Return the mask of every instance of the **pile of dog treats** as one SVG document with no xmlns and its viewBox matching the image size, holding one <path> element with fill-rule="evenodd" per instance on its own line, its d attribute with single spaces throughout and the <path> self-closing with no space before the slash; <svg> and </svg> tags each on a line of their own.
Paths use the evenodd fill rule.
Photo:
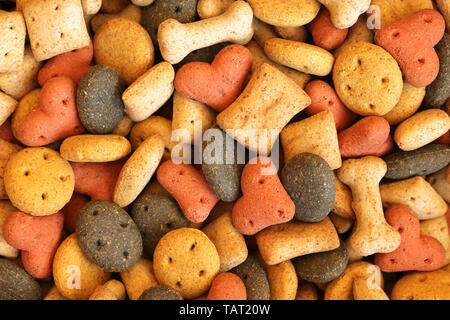
<svg viewBox="0 0 450 320">
<path fill-rule="evenodd" d="M 0 299 L 91 300 L 392 300 L 450 300 L 450 2 L 446 0 L 130 0 L 0 0 Z"/>
</svg>

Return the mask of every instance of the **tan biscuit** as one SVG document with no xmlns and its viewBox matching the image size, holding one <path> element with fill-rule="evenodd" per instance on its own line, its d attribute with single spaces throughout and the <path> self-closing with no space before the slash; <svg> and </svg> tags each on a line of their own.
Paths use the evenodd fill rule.
<svg viewBox="0 0 450 320">
<path fill-rule="evenodd" d="M 437 5 L 441 13 L 444 17 L 446 22 L 447 28 L 446 27 L 447 33 L 450 33 L 450 2 L 447 1 L 449 0 L 436 0 Z M 424 1 L 431 1 L 429 0 L 421 0 Z"/>
<path fill-rule="evenodd" d="M 336 279 L 329 283 L 325 291 L 324 300 L 353 300 L 353 284 L 355 279 L 359 278 L 363 278 L 367 279 L 370 278 L 370 282 L 378 284 L 379 287 L 384 288 L 384 281 L 382 273 L 377 266 L 367 262 L 356 262 L 347 266 L 344 272 Z"/>
<path fill-rule="evenodd" d="M 100 9 L 102 4 L 102 0 L 81 0 L 83 11 L 85 15 L 93 15 L 97 13 Z"/>
<path fill-rule="evenodd" d="M 318 296 L 317 289 L 314 284 L 310 283 L 304 283 L 299 285 L 297 293 L 295 300 L 318 300 Z"/>
<path fill-rule="evenodd" d="M 189 53 L 195 50 L 211 46 L 215 44 L 228 41 L 243 45 L 249 42 L 253 35 L 253 30 L 252 26 L 253 14 L 251 7 L 248 3 L 239 0 L 232 3 L 228 9 L 222 15 L 191 23 L 183 24 L 174 19 L 168 19 L 159 25 L 158 32 L 158 41 L 162 57 L 171 64 L 176 64 L 183 60 Z"/>
<path fill-rule="evenodd" d="M 359 16 L 368 10 L 371 2 L 371 0 L 344 0 L 346 1 L 338 0 L 317 0 L 321 3 L 330 11 L 331 18 L 333 25 L 337 28 L 342 29 L 351 27 L 355 24 Z"/>
<path fill-rule="evenodd" d="M 375 115 L 384 115 L 393 109 L 400 99 L 403 87 L 402 73 L 397 63 L 391 55 L 381 47 L 365 42 L 358 42 L 346 48 L 346 49 L 338 55 L 334 66 L 333 75 L 334 86 L 339 97 L 342 101 L 349 109 L 362 116 Z"/>
<path fill-rule="evenodd" d="M 17 145 L 6 141 L 2 139 L 0 139 L 0 199 L 8 199 L 8 195 L 4 184 L 4 178 L 6 165 L 9 159 L 12 154 L 16 153 L 22 149 L 23 148 Z"/>
<path fill-rule="evenodd" d="M 197 142 L 201 143 L 204 132 L 215 124 L 215 120 L 217 113 L 215 110 L 200 102 L 188 98 L 175 91 L 173 98 L 173 106 L 172 129 L 173 131 L 181 129 L 186 131 L 190 136 L 190 143 L 193 144 Z"/>
<path fill-rule="evenodd" d="M 450 238 L 449 227 L 447 223 L 447 220 L 445 216 L 440 217 L 420 222 L 420 232 L 422 235 L 426 235 L 434 238 L 438 240 L 442 245 L 446 251 L 446 258 L 444 262 L 444 266 L 450 263 Z"/>
<path fill-rule="evenodd" d="M 11 119 L 11 127 L 13 135 L 17 138 L 17 133 L 18 127 L 20 123 L 25 117 L 27 115 L 32 111 L 40 107 L 40 97 L 41 89 L 35 89 L 26 94 L 20 101 Z"/>
<path fill-rule="evenodd" d="M 316 223 L 293 222 L 271 226 L 263 230 L 256 235 L 256 239 L 259 251 L 265 262 L 269 265 L 274 265 L 290 259 L 296 257 L 308 254 L 333 250 L 339 247 L 339 238 L 333 225 L 328 217 L 320 222 Z"/>
<path fill-rule="evenodd" d="M 156 278 L 153 271 L 153 265 L 151 261 L 146 259 L 141 258 L 135 265 L 128 270 L 120 273 L 121 278 L 125 286 L 128 297 L 132 300 L 137 300 L 145 290 L 158 285 Z"/>
<path fill-rule="evenodd" d="M 402 93 L 399 102 L 395 105 L 393 109 L 383 116 L 389 123 L 391 125 L 395 125 L 405 120 L 413 115 L 418 109 L 421 105 L 426 93 L 426 87 L 417 88 L 405 81 L 403 87 Z"/>
<path fill-rule="evenodd" d="M 368 278 L 356 278 L 353 282 L 353 294 L 354 300 L 389 300 L 389 298 L 380 286 L 376 285 L 372 285 L 368 283 Z"/>
<path fill-rule="evenodd" d="M 388 25 L 408 17 L 417 12 L 423 9 L 433 9 L 433 5 L 432 0 L 404 0 L 400 1 L 380 0 L 372 0 L 372 5 L 378 7 L 377 11 L 366 14 L 370 17 L 376 14 L 380 16 L 379 20 L 380 24 L 380 28 Z"/>
<path fill-rule="evenodd" d="M 346 219 L 354 219 L 355 215 L 352 206 L 352 195 L 350 189 L 338 179 L 338 178 L 335 174 L 336 194 L 335 201 L 333 206 L 332 213 Z"/>
<path fill-rule="evenodd" d="M 291 119 L 296 114 L 308 106 L 311 102 L 309 96 L 293 81 L 277 69 L 269 65 L 264 63 L 255 70 L 249 83 L 240 96 L 226 109 L 217 116 L 217 123 L 224 130 L 234 130 L 236 135 L 234 138 L 243 145 L 253 151 L 268 154 L 272 147 L 278 134 Z M 265 133 L 259 130 L 267 130 Z"/>
<path fill-rule="evenodd" d="M 57 212 L 67 204 L 71 198 L 74 190 L 75 180 L 73 170 L 69 163 L 65 160 L 55 151 L 51 149 L 43 147 L 37 148 L 26 148 L 10 156 L 9 160 L 6 166 L 4 180 L 7 193 L 13 205 L 23 212 L 36 216 L 45 216 L 53 214 Z"/>
<path fill-rule="evenodd" d="M 400 245 L 401 237 L 399 233 L 391 226 L 385 220 L 380 193 L 379 183 L 387 171 L 387 165 L 381 158 L 370 156 L 359 159 L 349 159 L 344 161 L 341 168 L 338 171 L 338 178 L 351 188 L 353 200 L 352 205 L 356 218 L 356 225 L 348 241 L 348 245 L 357 255 L 366 256 L 381 252 L 382 253 L 392 252 Z"/>
<path fill-rule="evenodd" d="M 336 128 L 333 115 L 330 111 L 323 111 L 304 120 L 290 124 L 283 129 L 280 135 L 284 153 L 284 159 L 286 163 L 297 154 L 306 152 L 315 154 L 325 159 L 333 170 L 339 168 L 342 163 L 339 148 Z"/>
<path fill-rule="evenodd" d="M 197 6 L 197 12 L 201 19 L 205 19 L 213 17 L 220 15 L 226 11 L 229 7 L 235 0 L 199 0 Z"/>
<path fill-rule="evenodd" d="M 334 56 L 329 52 L 317 46 L 311 45 L 306 43 L 288 40 L 277 38 L 276 38 L 265 41 L 264 51 L 270 59 L 280 64 L 302 72 L 319 76 L 325 76 L 329 74 L 333 68 Z"/>
<path fill-rule="evenodd" d="M 5 200 L 0 200 L 0 256 L 6 257 L 7 258 L 14 259 L 18 257 L 19 252 L 20 251 L 10 245 L 6 241 L 3 236 L 3 232 L 2 231 L 3 225 L 8 215 L 17 210 L 9 201 Z"/>
<path fill-rule="evenodd" d="M 26 22 L 32 50 L 35 58 L 39 61 L 45 60 L 60 54 L 84 47 L 88 46 L 90 42 L 90 38 L 84 20 L 83 11 L 80 0 L 31 0 L 23 6 L 23 13 Z"/>
<path fill-rule="evenodd" d="M 367 20 L 364 16 L 360 16 L 355 24 L 350 28 L 346 39 L 342 45 L 333 52 L 336 58 L 340 55 L 340 53 L 350 46 L 358 42 L 362 42 L 373 43 L 374 34 L 372 30 L 367 27 Z"/>
<path fill-rule="evenodd" d="M 68 299 L 64 297 L 64 296 L 60 294 L 56 286 L 54 284 L 46 295 L 43 300 L 68 300 Z"/>
<path fill-rule="evenodd" d="M 118 13 L 122 11 L 130 2 L 129 0 L 102 0 L 102 2 L 101 11 L 107 13 Z"/>
<path fill-rule="evenodd" d="M 128 87 L 122 95 L 122 99 L 125 106 L 125 112 L 127 113 L 131 120 L 136 122 L 145 120 L 166 103 L 172 95 L 174 88 L 173 82 L 175 76 L 175 72 L 171 64 L 167 62 L 161 62 L 150 69 L 141 76 Z"/>
<path fill-rule="evenodd" d="M 450 300 L 450 292 L 449 288 L 450 278 L 450 264 L 444 268 L 430 272 L 416 272 L 405 275 L 399 280 L 398 280 L 393 289 L 391 296 L 392 300 Z"/>
<path fill-rule="evenodd" d="M 180 293 L 184 298 L 188 299 L 197 298 L 207 291 L 215 277 L 219 273 L 220 263 L 219 255 L 214 245 L 203 232 L 196 229 L 188 228 L 182 228 L 167 233 L 158 243 L 155 250 L 153 259 L 155 275 L 160 284 L 169 286 Z"/>
<path fill-rule="evenodd" d="M 242 263 L 247 259 L 248 251 L 244 236 L 237 231 L 233 226 L 230 212 L 226 212 L 205 226 L 202 230 L 214 244 L 220 257 L 220 272 L 226 272 Z"/>
<path fill-rule="evenodd" d="M 18 70 L 11 72 L 4 73 L 0 73 L 0 90 L 1 90 L 15 99 L 19 100 L 32 90 L 38 87 L 37 75 L 43 63 L 37 61 L 34 56 L 29 46 L 26 46 L 22 66 Z"/>
<path fill-rule="evenodd" d="M 131 2 L 137 6 L 141 6 L 143 7 L 151 5 L 155 0 L 131 0 Z"/>
<path fill-rule="evenodd" d="M 131 130 L 134 125 L 134 123 L 129 117 L 125 115 L 122 119 L 113 130 L 112 134 L 124 136 L 128 136 Z"/>
<path fill-rule="evenodd" d="M 253 20 L 253 26 L 254 32 L 253 39 L 260 45 L 258 46 L 264 47 L 265 42 L 270 39 L 274 38 L 278 38 L 272 26 L 265 23 L 259 20 L 255 17 Z"/>
<path fill-rule="evenodd" d="M 141 122 L 136 123 L 131 130 L 129 138 L 133 148 L 135 151 L 139 146 L 139 145 L 149 137 L 155 134 L 159 134 L 163 139 L 165 147 L 163 159 L 166 160 L 171 158 L 171 154 L 174 143 L 171 141 L 172 125 L 171 121 L 163 117 L 157 116 L 152 116 Z"/>
<path fill-rule="evenodd" d="M 380 185 L 380 191 L 383 204 L 384 207 L 389 207 L 395 204 L 403 204 L 409 206 L 414 212 L 420 220 L 425 220 L 439 217 L 445 214 L 447 210 L 447 205 L 442 198 L 424 178 L 418 176 L 412 178 L 395 182 Z"/>
<path fill-rule="evenodd" d="M 396 129 L 394 133 L 394 139 L 401 150 L 408 151 L 414 150 L 426 145 L 435 140 L 447 132 L 450 128 L 450 116 L 445 111 L 438 109 L 429 109 L 417 113 L 400 124 Z"/>
<path fill-rule="evenodd" d="M 69 161 L 80 162 L 107 162 L 121 159 L 127 156 L 131 151 L 131 145 L 129 141 L 122 136 L 116 135 L 76 135 L 68 138 L 64 140 L 60 147 L 60 152 L 62 157 Z"/>
<path fill-rule="evenodd" d="M 311 80 L 311 76 L 302 72 L 280 65 L 276 63 L 271 60 L 265 55 L 264 51 L 257 42 L 251 41 L 247 44 L 247 48 L 248 48 L 252 54 L 253 58 L 253 63 L 251 73 L 253 73 L 259 68 L 261 64 L 266 63 L 276 68 L 283 73 L 292 80 L 300 87 L 304 89 L 309 81 Z"/>
<path fill-rule="evenodd" d="M 447 181 L 445 176 L 446 174 L 447 169 L 445 168 L 433 174 L 432 174 L 427 177 L 427 180 L 431 185 L 444 200 L 448 203 L 450 203 L 450 182 Z"/>
<path fill-rule="evenodd" d="M 259 254 L 257 256 L 259 261 L 263 267 L 267 275 L 267 278 L 269 282 L 270 292 L 270 300 L 295 300 L 297 294 L 298 284 L 298 279 L 296 271 L 294 266 L 290 260 L 285 261 L 275 265 L 267 265 Z"/>
<path fill-rule="evenodd" d="M 130 4 L 119 13 L 115 14 L 100 13 L 95 15 L 91 20 L 90 23 L 92 30 L 94 33 L 104 24 L 112 19 L 121 17 L 140 23 L 142 18 L 142 10 L 140 7 Z"/>
<path fill-rule="evenodd" d="M 59 245 L 53 261 L 53 278 L 58 291 L 66 298 L 74 300 L 87 300 L 97 287 L 103 284 L 111 278 L 111 273 L 106 272 L 89 260 L 84 254 L 79 246 L 76 234 L 74 232 Z"/>
<path fill-rule="evenodd" d="M 278 35 L 284 39 L 289 40 L 295 41 L 304 42 L 307 40 L 308 36 L 308 32 L 306 27 L 305 26 L 293 27 L 284 27 L 274 26 L 274 29 Z"/>
<path fill-rule="evenodd" d="M 125 288 L 121 281 L 115 280 L 109 280 L 104 284 L 97 287 L 94 291 L 89 298 L 89 300 L 125 300 Z"/>
<path fill-rule="evenodd" d="M 164 152 L 164 141 L 161 135 L 157 134 L 146 139 L 134 152 L 124 165 L 121 170 L 114 189 L 113 201 L 121 207 L 125 207 L 135 200 L 150 180 L 153 174 L 156 170 L 160 162 Z"/>
<path fill-rule="evenodd" d="M 257 18 L 269 24 L 284 27 L 295 27 L 307 24 L 313 20 L 317 15 L 321 5 L 315 0 L 248 0 L 249 4 L 251 5 L 255 15 Z"/>
<path fill-rule="evenodd" d="M 339 235 L 347 232 L 353 227 L 355 220 L 356 219 L 344 218 L 331 212 L 329 215 L 330 220 L 332 221 Z"/>
<path fill-rule="evenodd" d="M 22 13 L 17 11 L 9 12 L 0 10 L 0 28 L 2 31 L 0 35 L 0 73 L 17 71 L 22 68 L 24 55 L 26 28 L 24 19 Z"/>
<path fill-rule="evenodd" d="M 18 104 L 18 103 L 15 99 L 0 91 L 0 126 L 4 123 L 15 110 Z"/>
</svg>

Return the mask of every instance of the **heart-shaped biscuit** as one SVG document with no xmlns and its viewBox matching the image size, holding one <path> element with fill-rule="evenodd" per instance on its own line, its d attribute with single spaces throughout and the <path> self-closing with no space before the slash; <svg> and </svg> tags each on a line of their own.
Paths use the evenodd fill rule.
<svg viewBox="0 0 450 320">
<path fill-rule="evenodd" d="M 401 237 L 401 242 L 399 247 L 391 253 L 377 253 L 375 256 L 375 264 L 379 266 L 383 272 L 397 272 L 414 270 L 419 271 L 432 271 L 440 268 L 444 263 L 446 252 L 444 248 L 439 241 L 434 238 L 420 234 L 420 225 L 419 220 L 414 212 L 407 205 L 394 205 L 387 210 L 385 215 L 386 221 L 400 233 Z"/>
<path fill-rule="evenodd" d="M 174 84 L 177 91 L 184 96 L 204 103 L 210 106 L 219 112 L 227 108 L 240 94 L 246 78 L 251 68 L 253 62 L 253 58 L 250 52 L 247 48 L 240 45 L 230 45 L 221 50 L 217 55 L 212 63 L 196 62 L 189 63 L 180 68 L 176 75 Z"/>
<path fill-rule="evenodd" d="M 232 216 L 233 224 L 238 231 L 246 235 L 252 235 L 265 228 L 272 225 L 288 222 L 294 217 L 295 211 L 295 205 L 284 188 L 277 174 L 276 168 L 272 161 L 266 157 L 259 157 L 250 161 L 244 168 L 241 179 L 241 186 L 243 195 L 235 204 L 232 211 Z"/>
<path fill-rule="evenodd" d="M 12 213 L 7 217 L 3 226 L 3 234 L 6 241 L 12 246 L 22 250 L 22 260 L 25 270 L 34 277 L 42 279 L 47 278 L 52 274 L 52 261 L 60 242 L 64 220 L 63 214 L 59 212 L 52 215 L 40 217 L 35 217 L 19 211 Z"/>
<path fill-rule="evenodd" d="M 34 147 L 41 146 L 84 132 L 84 128 L 79 118 L 76 103 L 76 85 L 70 78 L 64 77 L 55 77 L 47 81 L 42 89 L 40 97 L 40 107 L 34 110 L 24 117 L 18 126 L 17 137 L 23 144 Z"/>
</svg>

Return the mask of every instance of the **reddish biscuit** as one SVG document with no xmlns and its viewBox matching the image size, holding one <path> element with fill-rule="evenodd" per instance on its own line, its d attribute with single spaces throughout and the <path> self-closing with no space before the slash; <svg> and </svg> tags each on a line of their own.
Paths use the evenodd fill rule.
<svg viewBox="0 0 450 320">
<path fill-rule="evenodd" d="M 374 149 L 373 155 L 376 156 L 381 157 L 388 154 L 393 150 L 394 146 L 394 142 L 393 138 L 389 135 L 385 142 L 379 146 L 375 151 Z"/>
<path fill-rule="evenodd" d="M 335 27 L 331 21 L 330 12 L 324 7 L 323 7 L 316 18 L 308 25 L 309 30 L 311 31 L 314 43 L 318 46 L 323 48 L 327 50 L 332 50 L 340 46 L 345 40 L 347 36 L 348 32 L 348 28 L 343 29 L 339 29 Z"/>
<path fill-rule="evenodd" d="M 17 138 L 24 144 L 28 146 L 41 146 L 84 132 L 84 128 L 79 118 L 76 103 L 76 85 L 70 78 L 64 77 L 56 77 L 47 81 L 42 89 L 40 97 L 40 106 L 24 117 L 20 123 L 17 130 Z"/>
<path fill-rule="evenodd" d="M 339 131 L 344 129 L 350 125 L 356 118 L 356 114 L 347 109 L 341 101 L 332 87 L 327 83 L 321 80 L 316 80 L 311 82 L 306 86 L 305 91 L 311 99 L 311 105 L 306 108 L 306 112 L 310 115 L 313 115 L 323 111 L 330 110 L 333 114 L 334 120 L 336 124 L 336 129 Z"/>
<path fill-rule="evenodd" d="M 49 277 L 52 272 L 52 265 L 53 259 L 61 239 L 64 220 L 63 214 L 59 212 L 52 215 L 40 217 L 33 216 L 17 211 L 10 214 L 6 219 L 3 226 L 3 234 L 6 241 L 12 246 L 22 250 L 22 260 L 25 270 L 31 275 L 36 278 L 44 279 Z"/>
<path fill-rule="evenodd" d="M 115 185 L 124 162 L 122 159 L 117 161 L 107 162 L 70 162 L 75 176 L 75 191 L 79 193 L 89 195 L 92 201 L 97 200 L 113 201 L 113 196 Z"/>
<path fill-rule="evenodd" d="M 343 131 L 338 134 L 339 148 L 342 157 L 359 157 L 369 155 L 374 155 L 378 153 L 380 149 L 384 149 L 384 145 L 387 141 L 390 131 L 389 123 L 383 118 L 379 116 L 369 116 L 360 120 L 349 128 Z"/>
<path fill-rule="evenodd" d="M 0 126 L 0 139 L 2 139 L 9 142 L 15 142 L 15 139 L 12 132 L 11 125 L 11 121 L 12 120 L 8 119 Z"/>
<path fill-rule="evenodd" d="M 62 76 L 71 78 L 77 85 L 84 73 L 91 67 L 90 65 L 93 55 L 93 47 L 92 40 L 88 46 L 58 55 L 49 60 L 38 73 L 38 81 L 40 86 L 43 87 L 48 80 L 54 77 Z"/>
<path fill-rule="evenodd" d="M 240 94 L 246 78 L 252 66 L 253 60 L 252 55 L 248 49 L 240 45 L 230 45 L 221 50 L 217 55 L 212 63 L 196 62 L 189 63 L 180 68 L 176 75 L 174 84 L 177 91 L 184 96 L 205 103 L 220 112 L 227 108 Z"/>
<path fill-rule="evenodd" d="M 385 215 L 386 221 L 400 233 L 401 237 L 401 242 L 399 247 L 391 253 L 377 253 L 375 256 L 375 264 L 379 266 L 383 272 L 397 272 L 414 270 L 419 271 L 431 271 L 439 269 L 443 265 L 446 255 L 446 251 L 439 241 L 434 238 L 420 234 L 420 225 L 419 220 L 416 215 L 408 206 L 402 205 L 394 205 L 387 210 Z"/>
<path fill-rule="evenodd" d="M 85 204 L 89 202 L 89 198 L 83 195 L 74 192 L 71 199 L 61 210 L 64 216 L 64 225 L 66 229 L 72 233 L 75 232 L 75 228 L 76 220 L 79 211 Z"/>
<path fill-rule="evenodd" d="M 437 11 L 432 9 L 424 9 L 404 19 L 377 30 L 374 38 L 376 43 L 388 51 L 395 59 L 398 63 L 403 73 L 405 80 L 415 87 L 425 87 L 432 83 L 436 78 L 439 72 L 439 59 L 437 54 L 433 47 L 439 42 L 444 35 L 445 29 L 445 21 L 441 14 Z"/>
<path fill-rule="evenodd" d="M 157 172 L 157 180 L 177 201 L 188 220 L 195 223 L 203 222 L 207 217 L 219 199 L 209 186 L 201 170 L 197 170 L 194 166 L 182 163 L 176 165 L 172 160 L 168 160 L 161 165 Z"/>
<path fill-rule="evenodd" d="M 443 135 L 436 140 L 436 142 L 441 144 L 450 145 L 450 130 L 448 131 Z M 0 128 L 1 130 L 1 126 Z"/>
<path fill-rule="evenodd" d="M 247 298 L 246 288 L 244 282 L 236 274 L 232 273 L 223 273 L 216 276 L 211 285 L 207 298 L 207 300 L 246 300 Z"/>
<path fill-rule="evenodd" d="M 295 205 L 283 187 L 277 173 L 276 167 L 269 158 L 263 157 L 258 157 L 250 161 L 244 168 L 241 179 L 241 186 L 243 195 L 235 204 L 232 211 L 232 216 L 233 224 L 238 231 L 246 235 L 253 235 L 265 228 L 272 225 L 284 223 L 289 221 L 294 217 L 295 211 Z"/>
</svg>

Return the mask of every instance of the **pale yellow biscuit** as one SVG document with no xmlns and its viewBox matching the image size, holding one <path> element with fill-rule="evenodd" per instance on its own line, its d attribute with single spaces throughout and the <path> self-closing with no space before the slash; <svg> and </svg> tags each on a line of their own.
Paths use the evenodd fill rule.
<svg viewBox="0 0 450 320">
<path fill-rule="evenodd" d="M 0 30 L 3 30 L 0 34 L 0 73 L 5 72 L 10 72 L 19 70 L 23 64 L 26 30 L 25 22 L 22 13 L 17 11 L 9 12 L 0 10 Z"/>
</svg>

